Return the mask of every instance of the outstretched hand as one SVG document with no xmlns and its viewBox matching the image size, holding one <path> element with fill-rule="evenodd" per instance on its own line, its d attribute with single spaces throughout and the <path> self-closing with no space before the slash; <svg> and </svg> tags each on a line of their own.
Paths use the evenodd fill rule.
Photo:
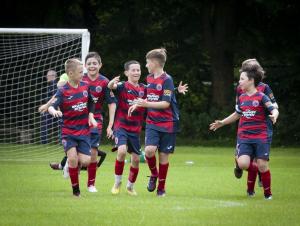
<svg viewBox="0 0 300 226">
<path fill-rule="evenodd" d="M 223 124 L 221 120 L 215 120 L 215 122 L 211 123 L 209 129 L 215 131 L 219 128 L 223 126 Z"/>
<path fill-rule="evenodd" d="M 178 92 L 183 94 L 184 96 L 188 91 L 188 84 L 186 84 L 182 85 L 182 81 L 181 80 L 178 86 Z"/>
</svg>

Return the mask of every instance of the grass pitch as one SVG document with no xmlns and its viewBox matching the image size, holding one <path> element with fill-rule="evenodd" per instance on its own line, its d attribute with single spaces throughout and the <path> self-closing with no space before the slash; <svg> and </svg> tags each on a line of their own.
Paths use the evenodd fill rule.
<svg viewBox="0 0 300 226">
<path fill-rule="evenodd" d="M 52 151 L 49 147 L 46 152 L 42 146 L 27 146 L 27 150 L 33 151 L 24 153 L 10 152 L 11 147 L 2 145 L 0 153 L 0 225 L 141 225 L 189 225 L 231 225 L 299 225 L 300 219 L 300 179 L 300 150 L 295 148 L 273 148 L 271 152 L 271 159 L 270 164 L 272 176 L 272 184 L 273 200 L 267 201 L 263 199 L 263 190 L 256 186 L 256 195 L 253 199 L 246 196 L 246 171 L 241 179 L 235 179 L 233 172 L 233 148 L 182 147 L 178 147 L 171 157 L 166 190 L 168 195 L 163 198 L 156 197 L 155 193 L 149 193 L 146 188 L 149 172 L 146 164 L 141 163 L 140 172 L 135 187 L 138 197 L 131 197 L 126 194 L 125 189 L 130 164 L 125 165 L 121 194 L 115 197 L 109 192 L 114 182 L 114 165 L 115 153 L 109 152 L 106 160 L 98 171 L 96 182 L 98 193 L 87 193 L 86 188 L 87 173 L 83 170 L 80 175 L 81 197 L 77 198 L 72 196 L 69 179 L 63 179 L 61 171 L 54 171 L 49 168 L 49 161 L 60 161 L 63 155 L 63 151 Z M 109 150 L 109 146 L 104 146 L 102 150 Z"/>
</svg>

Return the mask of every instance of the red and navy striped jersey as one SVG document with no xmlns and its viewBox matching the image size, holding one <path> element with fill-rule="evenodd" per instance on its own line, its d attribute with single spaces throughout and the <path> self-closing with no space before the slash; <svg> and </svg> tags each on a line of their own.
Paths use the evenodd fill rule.
<svg viewBox="0 0 300 226">
<path fill-rule="evenodd" d="M 270 86 L 262 82 L 260 82 L 256 88 L 257 90 L 258 91 L 263 93 L 269 97 L 272 103 L 275 103 L 276 101 L 275 96 L 274 98 L 273 92 L 270 87 Z M 236 90 L 236 101 L 238 101 L 239 96 L 245 92 L 239 87 L 241 86 L 238 86 Z"/>
<path fill-rule="evenodd" d="M 268 116 L 269 112 L 271 112 L 274 108 L 269 97 L 261 92 L 257 92 L 249 97 L 246 93 L 241 94 L 239 98 L 237 103 L 236 112 L 242 116 L 239 121 L 238 130 L 238 136 L 237 134 L 238 143 L 271 143 L 272 139 L 272 123 Z"/>
<path fill-rule="evenodd" d="M 174 90 L 174 85 L 172 77 L 165 73 L 155 79 L 153 74 L 147 75 L 147 101 L 152 102 L 166 101 L 170 103 L 169 107 L 165 109 L 160 109 L 148 108 L 147 111 L 146 128 L 150 128 L 158 131 L 170 133 L 178 132 L 179 128 L 179 112 L 175 95 Z"/>
<path fill-rule="evenodd" d="M 128 117 L 128 110 L 133 103 L 134 100 L 138 98 L 146 98 L 146 86 L 140 83 L 138 86 L 135 86 L 127 81 L 125 82 L 121 82 L 117 84 L 116 96 L 118 103 L 115 118 L 114 127 L 114 131 L 120 128 L 124 129 L 129 132 L 140 133 L 144 119 L 145 113 L 145 108 L 138 108 L 134 111 L 130 117 Z"/>
<path fill-rule="evenodd" d="M 95 108 L 94 117 L 98 123 L 98 130 L 102 131 L 103 121 L 103 117 L 102 112 L 104 100 L 109 104 L 114 103 L 116 102 L 113 94 L 109 88 L 107 86 L 109 82 L 109 80 L 104 76 L 100 74 L 99 74 L 95 80 L 91 80 L 89 76 L 85 74 L 82 79 L 84 81 L 88 83 L 90 88 L 91 95 L 93 96 L 95 104 Z"/>
<path fill-rule="evenodd" d="M 92 97 L 89 90 L 89 85 L 85 82 L 81 81 L 77 88 L 72 87 L 68 82 L 62 87 L 58 89 L 55 95 L 55 99 L 51 105 L 55 108 L 59 107 L 63 114 L 62 119 L 62 135 L 70 135 L 77 136 L 86 135 L 90 135 L 88 120 L 88 113 L 89 115 L 88 106 L 88 101 Z"/>
</svg>

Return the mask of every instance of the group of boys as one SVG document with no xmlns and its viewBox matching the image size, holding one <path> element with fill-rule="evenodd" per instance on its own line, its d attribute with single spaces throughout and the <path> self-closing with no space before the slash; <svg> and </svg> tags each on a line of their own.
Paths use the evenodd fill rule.
<svg viewBox="0 0 300 226">
<path fill-rule="evenodd" d="M 103 117 L 101 113 L 104 98 L 109 105 L 109 121 L 107 131 L 108 138 L 114 137 L 117 148 L 117 157 L 115 163 L 115 182 L 111 190 L 112 194 L 119 194 L 124 166 L 125 156 L 127 152 L 131 153 L 131 162 L 130 171 L 126 188 L 129 195 L 138 195 L 133 187 L 139 171 L 139 157 L 141 148 L 140 141 L 140 133 L 146 115 L 146 132 L 145 154 L 151 174 L 148 186 L 148 191 L 152 192 L 157 188 L 157 196 L 165 196 L 165 183 L 169 165 L 168 158 L 169 154 L 174 152 L 176 135 L 178 131 L 179 113 L 175 96 L 175 90 L 172 77 L 163 70 L 167 57 L 165 49 L 153 49 L 145 55 L 147 62 L 146 66 L 150 74 L 147 77 L 147 85 L 139 83 L 141 72 L 140 64 L 136 61 L 129 61 L 125 63 L 124 68 L 128 81 L 120 82 L 118 76 L 110 81 L 98 72 L 102 65 L 100 55 L 94 52 L 88 54 L 85 60 L 85 67 L 88 73 L 83 76 L 83 65 L 78 59 L 70 59 L 65 62 L 65 70 L 68 78 L 61 83 L 57 92 L 49 102 L 40 108 L 40 112 L 46 109 L 53 117 L 62 117 L 61 131 L 63 144 L 67 158 L 65 166 L 68 170 L 74 196 L 80 196 L 78 171 L 85 166 L 88 172 L 88 181 L 87 186 L 89 192 L 97 192 L 95 185 L 98 147 L 100 143 Z M 188 86 L 180 84 L 178 91 L 184 94 L 187 92 Z M 155 152 L 159 151 L 159 167 L 156 166 Z M 62 167 L 57 164 L 52 164 L 51 168 L 58 169 Z M 104 156 L 98 163 L 103 162 Z"/>
</svg>

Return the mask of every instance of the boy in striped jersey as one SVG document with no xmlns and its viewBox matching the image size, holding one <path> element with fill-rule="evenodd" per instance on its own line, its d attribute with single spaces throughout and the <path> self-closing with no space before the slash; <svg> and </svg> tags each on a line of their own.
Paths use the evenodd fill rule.
<svg viewBox="0 0 300 226">
<path fill-rule="evenodd" d="M 255 194 L 254 189 L 257 166 L 261 175 L 262 183 L 264 190 L 265 199 L 269 200 L 272 199 L 271 186 L 271 176 L 268 164 L 269 159 L 270 147 L 272 139 L 272 123 L 270 122 L 276 123 L 279 113 L 277 109 L 273 106 L 269 97 L 257 89 L 257 88 L 263 77 L 263 73 L 257 68 L 253 68 L 249 69 L 241 69 L 239 84 L 244 93 L 239 96 L 236 108 L 236 112 L 223 120 L 216 120 L 214 123 L 210 124 L 210 129 L 214 131 L 223 126 L 239 120 L 237 139 L 238 146 L 237 149 L 237 162 L 240 168 L 248 171 L 249 174 L 247 184 L 247 192 L 248 196 L 253 197 Z M 257 165 L 253 163 L 253 159 L 256 159 Z M 272 113 L 267 116 L 267 112 Z M 253 178 L 253 180 L 249 180 L 249 178 Z"/>
<path fill-rule="evenodd" d="M 78 165 L 89 166 L 91 158 L 90 131 L 89 126 L 97 127 L 97 123 L 93 116 L 94 108 L 94 102 L 90 92 L 89 85 L 81 80 L 83 73 L 83 67 L 81 62 L 76 59 L 68 59 L 65 64 L 65 70 L 69 77 L 69 81 L 64 86 L 59 89 L 55 95 L 55 98 L 48 110 L 51 115 L 55 117 L 62 117 L 62 142 L 68 157 L 69 172 L 74 196 L 80 196 L 78 169 Z M 56 110 L 59 106 L 60 110 Z"/>
<path fill-rule="evenodd" d="M 145 152 L 146 158 L 151 174 L 147 188 L 150 193 L 156 190 L 157 179 L 159 180 L 157 190 L 157 197 L 164 197 L 166 193 L 165 190 L 165 185 L 169 164 L 169 154 L 174 153 L 176 134 L 179 130 L 179 112 L 174 91 L 175 91 L 172 77 L 164 71 L 164 67 L 167 57 L 165 49 L 162 48 L 149 51 L 146 56 L 147 65 L 146 66 L 150 74 L 147 77 L 147 99 L 138 98 L 136 104 L 131 107 L 128 112 L 130 114 L 140 107 L 147 108 L 147 112 L 145 138 Z M 157 167 L 156 160 L 156 151 L 159 151 L 159 167 Z"/>
</svg>

